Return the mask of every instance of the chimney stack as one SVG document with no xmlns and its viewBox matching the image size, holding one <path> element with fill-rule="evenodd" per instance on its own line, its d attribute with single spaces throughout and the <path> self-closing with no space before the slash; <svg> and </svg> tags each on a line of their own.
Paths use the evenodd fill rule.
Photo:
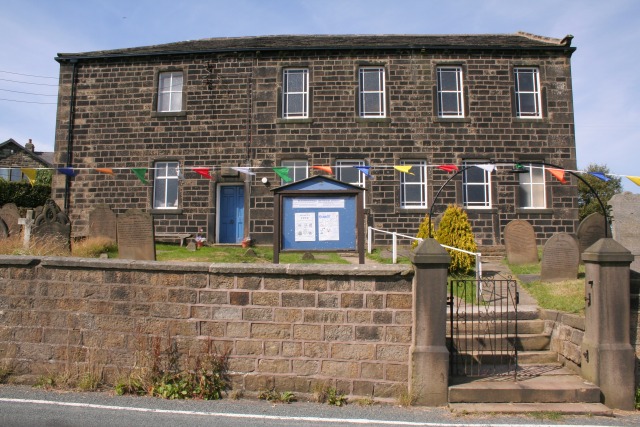
<svg viewBox="0 0 640 427">
<path fill-rule="evenodd" d="M 29 139 L 29 141 L 25 146 L 26 149 L 31 152 L 34 152 L 35 148 L 33 142 L 32 144 L 32 139 Z"/>
</svg>

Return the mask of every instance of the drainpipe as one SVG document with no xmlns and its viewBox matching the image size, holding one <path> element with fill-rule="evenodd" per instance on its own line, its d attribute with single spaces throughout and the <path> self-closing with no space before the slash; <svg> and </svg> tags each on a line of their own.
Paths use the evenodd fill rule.
<svg viewBox="0 0 640 427">
<path fill-rule="evenodd" d="M 70 61 L 73 66 L 72 72 L 71 89 L 69 108 L 68 134 L 67 139 L 66 167 L 71 167 L 72 163 L 73 147 L 73 135 L 74 127 L 75 107 L 76 89 L 77 67 L 78 59 L 71 59 Z M 65 174 L 65 185 L 64 208 L 65 213 L 69 216 L 70 193 L 69 189 L 70 185 L 70 177 Z"/>
</svg>

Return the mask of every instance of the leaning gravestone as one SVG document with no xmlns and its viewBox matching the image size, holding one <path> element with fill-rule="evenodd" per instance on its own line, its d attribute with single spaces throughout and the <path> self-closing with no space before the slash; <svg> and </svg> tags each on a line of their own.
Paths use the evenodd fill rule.
<svg viewBox="0 0 640 427">
<path fill-rule="evenodd" d="M 566 233 L 559 233 L 552 236 L 546 243 L 544 247 L 541 265 L 541 280 L 550 282 L 566 280 L 575 280 L 578 275 L 580 256 L 578 241 L 573 235 Z"/>
<path fill-rule="evenodd" d="M 31 231 L 31 238 L 40 244 L 52 249 L 61 249 L 66 251 L 70 251 L 70 237 L 71 225 L 69 220 L 65 213 L 64 214 L 52 199 L 48 199 L 45 204 L 40 214 L 36 216 L 33 222 L 33 227 Z"/>
<path fill-rule="evenodd" d="M 8 237 L 9 237 L 9 230 L 7 226 L 4 221 L 0 218 L 0 239 L 4 239 Z"/>
<path fill-rule="evenodd" d="M 123 214 L 117 217 L 117 239 L 119 254 L 119 258 L 139 260 L 156 260 L 153 219 L 151 215 L 138 209 L 130 209 Z"/>
<path fill-rule="evenodd" d="M 635 258 L 630 267 L 634 272 L 640 272 L 640 194 L 635 194 L 628 192 L 624 192 L 613 196 L 609 201 L 612 208 L 612 232 L 613 238 L 632 253 Z"/>
<path fill-rule="evenodd" d="M 106 237 L 115 241 L 117 240 L 117 215 L 106 205 L 99 205 L 89 212 L 89 230 L 88 237 Z"/>
<path fill-rule="evenodd" d="M 601 214 L 596 212 L 589 215 L 580 222 L 577 231 L 577 236 L 579 244 L 580 255 L 589 247 L 605 236 L 605 217 Z"/>
<path fill-rule="evenodd" d="M 505 247 L 508 263 L 517 265 L 526 264 L 538 263 L 538 252 L 535 234 L 533 227 L 530 223 L 524 220 L 513 220 L 506 225 L 504 232 Z"/>
<path fill-rule="evenodd" d="M 13 203 L 9 203 L 2 206 L 0 210 L 0 217 L 6 225 L 9 231 L 9 235 L 14 236 L 19 236 L 21 231 L 21 227 L 18 222 L 20 218 L 20 213 L 18 207 Z"/>
</svg>

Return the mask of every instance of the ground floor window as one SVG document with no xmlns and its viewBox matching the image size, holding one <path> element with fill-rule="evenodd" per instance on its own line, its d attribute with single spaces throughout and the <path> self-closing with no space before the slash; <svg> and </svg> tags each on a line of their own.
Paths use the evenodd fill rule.
<svg viewBox="0 0 640 427">
<path fill-rule="evenodd" d="M 179 162 L 156 162 L 154 166 L 154 192 L 153 207 L 156 209 L 178 209 L 178 182 Z"/>
</svg>

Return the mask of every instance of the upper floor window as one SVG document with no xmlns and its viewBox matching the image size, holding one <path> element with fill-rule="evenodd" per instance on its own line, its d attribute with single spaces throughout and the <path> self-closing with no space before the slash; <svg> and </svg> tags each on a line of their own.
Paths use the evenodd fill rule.
<svg viewBox="0 0 640 427">
<path fill-rule="evenodd" d="M 173 71 L 171 72 L 163 72 L 159 74 L 158 81 L 158 97 L 157 108 L 158 112 L 179 112 L 183 110 L 183 73 L 179 71 Z"/>
<path fill-rule="evenodd" d="M 308 160 L 283 160 L 280 166 L 289 168 L 289 176 L 292 178 L 293 182 L 302 180 L 308 177 Z M 281 184 L 287 184 L 283 179 Z"/>
<path fill-rule="evenodd" d="M 178 209 L 178 187 L 179 163 L 170 161 L 168 162 L 156 162 L 154 166 L 154 192 L 153 209 Z"/>
<path fill-rule="evenodd" d="M 523 118 L 542 118 L 540 85 L 539 78 L 539 72 L 537 68 L 514 68 L 515 88 L 516 117 Z"/>
<path fill-rule="evenodd" d="M 519 203 L 521 208 L 546 208 L 546 196 L 545 181 L 544 166 L 534 166 L 530 164 L 524 164 L 524 171 L 519 172 Z"/>
<path fill-rule="evenodd" d="M 463 173 L 463 203 L 465 207 L 470 208 L 487 209 L 491 208 L 491 169 L 488 164 L 486 168 L 476 162 L 475 166 L 472 162 L 466 162 L 462 165 L 466 168 Z"/>
<path fill-rule="evenodd" d="M 309 96 L 308 69 L 285 69 L 283 72 L 282 110 L 283 118 L 309 118 Z"/>
<path fill-rule="evenodd" d="M 426 161 L 418 160 L 402 160 L 399 164 L 406 166 L 411 165 L 410 173 L 400 173 L 400 208 L 412 209 L 427 208 L 427 186 Z"/>
<path fill-rule="evenodd" d="M 463 80 L 462 67 L 437 67 L 437 95 L 438 117 L 464 117 L 463 94 Z"/>
<path fill-rule="evenodd" d="M 385 71 L 383 67 L 361 67 L 359 70 L 359 116 L 363 118 L 382 117 L 386 117 L 385 84 Z"/>
</svg>

